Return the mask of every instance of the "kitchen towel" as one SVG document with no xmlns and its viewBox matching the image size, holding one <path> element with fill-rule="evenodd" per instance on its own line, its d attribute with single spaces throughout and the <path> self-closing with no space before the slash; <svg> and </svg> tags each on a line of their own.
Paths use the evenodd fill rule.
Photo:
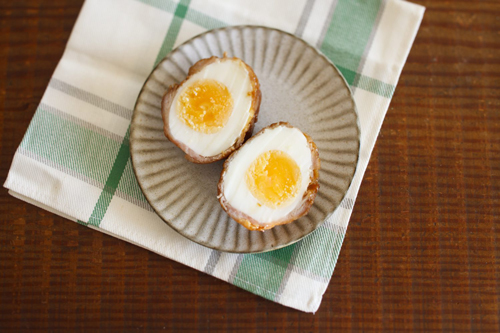
<svg viewBox="0 0 500 333">
<path fill-rule="evenodd" d="M 5 186 L 12 195 L 84 225 L 137 245 L 216 277 L 273 301 L 307 312 L 314 312 L 318 309 L 335 267 L 357 194 L 373 148 L 396 85 L 423 16 L 424 7 L 400 0 L 230 0 L 86 0 L 65 50 L 14 158 Z M 184 238 L 171 229 L 152 211 L 140 190 L 131 167 L 128 139 L 128 130 L 136 98 L 145 80 L 155 65 L 176 46 L 190 38 L 207 30 L 224 26 L 244 24 L 269 26 L 295 34 L 321 50 L 340 70 L 350 85 L 358 108 L 361 130 L 361 140 L 359 164 L 351 186 L 340 206 L 331 217 L 311 235 L 297 243 L 282 249 L 262 254 L 238 254 L 222 253 L 196 244 Z"/>
</svg>

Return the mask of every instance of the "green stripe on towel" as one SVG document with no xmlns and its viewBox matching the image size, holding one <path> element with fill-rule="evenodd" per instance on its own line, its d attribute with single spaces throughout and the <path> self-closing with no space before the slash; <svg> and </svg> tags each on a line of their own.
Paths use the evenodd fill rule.
<svg viewBox="0 0 500 333">
<path fill-rule="evenodd" d="M 369 40 L 378 12 L 382 0 L 371 0 L 367 1 L 357 0 L 339 0 L 329 26 L 321 47 L 321 51 L 339 67 L 354 72 L 342 71 L 348 83 L 352 85 L 357 70 L 361 61 L 362 56 Z M 356 12 L 356 16 L 351 14 Z"/>
<path fill-rule="evenodd" d="M 190 0 L 181 0 L 177 6 L 172 20 L 163 43 L 158 54 L 155 62 L 155 66 L 171 51 L 174 45 L 180 30 L 183 21 L 187 13 Z"/>
</svg>

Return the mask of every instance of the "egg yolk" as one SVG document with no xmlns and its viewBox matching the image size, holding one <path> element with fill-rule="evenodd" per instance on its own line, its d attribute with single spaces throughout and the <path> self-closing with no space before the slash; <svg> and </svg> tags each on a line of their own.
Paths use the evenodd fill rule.
<svg viewBox="0 0 500 333">
<path fill-rule="evenodd" d="M 178 99 L 177 106 L 177 116 L 182 122 L 194 130 L 200 132 L 208 134 L 214 133 L 220 131 L 227 123 L 231 115 L 233 108 L 233 99 L 229 91 L 225 85 L 218 81 L 211 79 L 203 79 L 197 81 L 184 90 Z"/>
<path fill-rule="evenodd" d="M 271 150 L 262 154 L 254 160 L 246 172 L 246 183 L 253 196 L 263 204 L 272 208 L 277 208 L 290 201 L 297 195 L 301 182 L 301 174 L 300 169 L 296 162 L 285 152 L 277 150 Z"/>
</svg>

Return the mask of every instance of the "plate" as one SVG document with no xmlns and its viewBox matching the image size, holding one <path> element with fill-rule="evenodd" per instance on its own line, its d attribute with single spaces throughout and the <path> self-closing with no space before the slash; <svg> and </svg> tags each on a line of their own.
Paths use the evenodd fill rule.
<svg viewBox="0 0 500 333">
<path fill-rule="evenodd" d="M 135 105 L 130 134 L 130 148 L 134 171 L 143 193 L 154 210 L 169 226 L 187 238 L 204 246 L 225 252 L 248 253 L 263 252 L 280 248 L 293 243 L 308 235 L 322 224 L 340 204 L 351 183 L 357 164 L 359 154 L 360 132 L 356 107 L 350 89 L 341 74 L 331 62 L 316 49 L 297 37 L 276 29 L 254 26 L 234 26 L 209 31 L 193 38 L 178 47 L 165 57 L 152 72 L 145 83 Z M 183 81 L 190 67 L 199 60 L 214 55 L 221 57 L 223 53 L 240 58 L 253 68 L 261 85 L 262 99 L 259 117 L 254 133 L 273 122 L 286 121 L 310 135 L 318 147 L 321 161 L 320 186 L 316 199 L 309 213 L 295 222 L 263 232 L 248 230 L 230 218 L 222 209 L 217 199 L 217 186 L 224 161 L 204 165 L 194 164 L 186 160 L 182 151 L 165 138 L 160 106 L 162 97 L 170 85 Z"/>
</svg>

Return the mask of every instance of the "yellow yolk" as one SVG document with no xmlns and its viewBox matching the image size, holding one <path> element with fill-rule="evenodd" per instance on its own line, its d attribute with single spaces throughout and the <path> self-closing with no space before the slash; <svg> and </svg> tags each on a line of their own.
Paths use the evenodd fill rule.
<svg viewBox="0 0 500 333">
<path fill-rule="evenodd" d="M 290 201 L 297 195 L 301 182 L 301 174 L 300 169 L 296 162 L 285 152 L 277 150 L 272 150 L 262 154 L 254 160 L 246 172 L 246 183 L 252 194 L 255 198 L 265 205 L 272 208 L 276 208 Z"/>
<path fill-rule="evenodd" d="M 218 81 L 211 79 L 200 79 L 183 91 L 177 102 L 177 116 L 181 121 L 194 130 L 204 133 L 209 134 L 217 132 L 225 126 L 231 115 L 233 108 L 233 100 L 231 95 L 226 86 Z"/>
</svg>

